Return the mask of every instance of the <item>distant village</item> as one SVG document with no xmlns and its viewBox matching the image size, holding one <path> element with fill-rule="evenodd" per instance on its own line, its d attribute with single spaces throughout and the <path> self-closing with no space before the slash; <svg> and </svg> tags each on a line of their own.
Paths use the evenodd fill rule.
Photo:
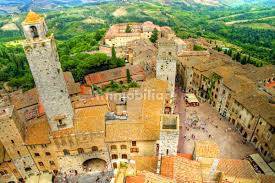
<svg viewBox="0 0 275 183">
<path fill-rule="evenodd" d="M 115 49 L 117 57 L 125 59 L 125 66 L 86 75 L 83 83 L 76 83 L 70 72 L 62 72 L 56 47 L 54 35 L 47 35 L 47 27 L 44 17 L 34 12 L 30 11 L 22 24 L 26 39 L 23 45 L 36 87 L 25 92 L 21 90 L 10 93 L 1 90 L 0 131 L 0 182 L 34 182 L 38 177 L 56 182 L 80 182 L 145 183 L 222 182 L 242 183 L 275 182 L 275 65 L 267 65 L 259 68 L 249 64 L 243 65 L 234 61 L 227 55 L 214 49 L 215 43 L 202 38 L 185 40 L 178 38 L 170 27 L 156 25 L 151 22 L 137 23 L 125 23 L 112 25 L 101 41 L 98 51 L 88 52 L 92 54 L 99 52 L 112 56 L 112 49 Z M 100 94 L 93 91 L 93 86 L 101 88 L 113 82 L 124 84 L 130 80 L 137 82 L 138 86 L 121 93 L 107 92 Z M 238 139 L 230 144 L 219 144 L 216 140 L 224 135 L 233 136 Z M 155 44 L 150 39 L 155 30 L 159 34 Z M 216 130 L 224 130 L 221 136 L 217 135 Z M 201 46 L 201 51 L 194 50 L 194 46 Z M 214 112 L 205 112 L 201 115 L 201 110 Z M 229 146 L 236 142 L 237 146 Z M 230 151 L 239 151 L 237 154 Z"/>
</svg>

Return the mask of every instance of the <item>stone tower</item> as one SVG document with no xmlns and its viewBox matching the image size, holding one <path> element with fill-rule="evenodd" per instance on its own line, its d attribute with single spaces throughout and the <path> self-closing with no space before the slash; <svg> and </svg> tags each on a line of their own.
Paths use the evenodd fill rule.
<svg viewBox="0 0 275 183">
<path fill-rule="evenodd" d="M 23 178 L 28 177 L 31 175 L 39 173 L 34 161 L 33 160 L 24 142 L 24 126 L 22 122 L 18 118 L 13 106 L 8 106 L 4 107 L 1 107 L 0 110 L 0 139 L 6 150 L 8 155 L 15 166 Z"/>
<path fill-rule="evenodd" d="M 179 134 L 179 116 L 177 115 L 169 115 L 165 114 L 161 116 L 160 134 L 159 147 L 159 151 L 161 154 L 162 155 L 176 155 L 177 153 L 178 144 Z"/>
<path fill-rule="evenodd" d="M 169 40 L 165 38 L 161 38 L 158 42 L 158 51 L 156 67 L 156 78 L 162 80 L 168 81 L 169 85 L 169 89 L 171 94 L 171 97 L 174 97 L 175 82 L 176 76 L 176 71 L 177 57 L 176 53 L 177 51 L 175 42 L 173 40 Z"/>
<path fill-rule="evenodd" d="M 22 24 L 24 32 L 26 39 L 23 45 L 24 46 L 24 50 L 28 60 L 32 74 L 42 102 L 52 131 L 56 131 L 60 129 L 73 127 L 73 110 L 68 91 L 66 85 L 64 77 L 59 60 L 55 42 L 53 35 L 47 35 L 47 27 L 45 21 L 43 17 L 31 11 L 30 11 Z"/>
</svg>

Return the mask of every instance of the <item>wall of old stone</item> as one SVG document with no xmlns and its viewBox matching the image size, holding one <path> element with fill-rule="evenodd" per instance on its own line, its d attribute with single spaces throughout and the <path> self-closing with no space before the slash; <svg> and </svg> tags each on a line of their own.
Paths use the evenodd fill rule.
<svg viewBox="0 0 275 183">
<path fill-rule="evenodd" d="M 27 156 L 21 156 L 20 158 L 14 159 L 12 161 L 23 178 L 24 178 L 28 177 L 32 175 L 36 175 L 40 172 L 39 171 L 31 156 L 29 155 Z"/>
<path fill-rule="evenodd" d="M 61 119 L 63 124 L 65 124 L 65 128 L 69 128 L 73 126 L 73 110 L 64 78 L 63 74 L 56 49 L 55 41 L 53 37 L 49 37 L 39 41 L 33 41 L 25 42 L 24 47 L 25 53 L 27 57 L 33 77 L 46 113 L 51 128 L 54 132 L 59 129 L 58 125 L 59 119 L 64 117 L 64 119 Z"/>
<path fill-rule="evenodd" d="M 58 162 L 56 154 L 56 150 L 53 144 L 45 144 L 41 145 L 28 145 L 27 147 L 30 153 L 36 164 L 36 165 L 40 171 L 48 171 L 52 172 L 54 170 L 58 170 L 59 168 Z M 42 163 L 44 164 L 41 164 Z"/>
<path fill-rule="evenodd" d="M 14 165 L 13 164 L 12 162 L 2 162 L 0 165 L 0 182 L 7 183 L 12 181 L 17 182 L 17 181 L 21 176 Z"/>
<path fill-rule="evenodd" d="M 160 137 L 159 144 L 160 148 L 159 151 L 162 155 L 177 155 L 177 151 L 178 143 L 179 134 L 178 131 L 174 130 L 165 130 L 160 132 Z M 168 154 L 167 153 L 168 151 Z"/>
</svg>

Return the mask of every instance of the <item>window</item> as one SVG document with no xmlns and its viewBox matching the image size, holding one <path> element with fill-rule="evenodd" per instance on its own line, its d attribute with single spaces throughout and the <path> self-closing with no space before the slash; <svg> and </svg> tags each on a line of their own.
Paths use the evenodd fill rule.
<svg viewBox="0 0 275 183">
<path fill-rule="evenodd" d="M 20 151 L 17 151 L 17 153 L 20 157 L 21 156 Z"/>
<path fill-rule="evenodd" d="M 44 166 L 43 162 L 38 162 L 39 166 Z"/>
<path fill-rule="evenodd" d="M 127 159 L 127 154 L 122 154 L 122 159 Z"/>
<path fill-rule="evenodd" d="M 38 153 L 34 153 L 35 156 L 38 157 L 41 155 Z"/>
<path fill-rule="evenodd" d="M 70 154 L 69 150 L 65 149 L 63 151 L 64 155 L 70 155 Z"/>
<path fill-rule="evenodd" d="M 92 146 L 92 152 L 94 152 L 98 151 L 98 147 L 96 146 Z"/>
<path fill-rule="evenodd" d="M 127 149 L 127 146 L 125 145 L 121 145 L 121 149 Z"/>
<path fill-rule="evenodd" d="M 114 154 L 112 154 L 111 157 L 113 159 L 118 159 L 118 155 Z"/>
<path fill-rule="evenodd" d="M 116 145 L 111 145 L 111 150 L 116 150 L 117 149 Z"/>
<path fill-rule="evenodd" d="M 14 140 L 11 140 L 11 143 L 14 144 Z"/>
<path fill-rule="evenodd" d="M 45 156 L 50 156 L 52 154 L 49 152 L 44 153 L 47 155 Z"/>
<path fill-rule="evenodd" d="M 34 26 L 30 26 L 30 29 L 32 37 L 35 38 L 39 37 L 38 34 L 37 28 Z"/>
<path fill-rule="evenodd" d="M 250 129 L 251 125 L 249 123 L 248 128 L 249 129 Z"/>
<path fill-rule="evenodd" d="M 77 149 L 78 153 L 79 154 L 83 154 L 84 153 L 84 149 L 83 148 L 79 148 Z"/>
<path fill-rule="evenodd" d="M 54 161 L 49 161 L 50 165 L 55 165 Z"/>
<path fill-rule="evenodd" d="M 30 167 L 26 167 L 25 170 L 27 172 L 32 170 Z"/>
<path fill-rule="evenodd" d="M 4 175 L 6 174 L 2 171 L 0 171 L 1 176 L 2 175 Z"/>
<path fill-rule="evenodd" d="M 136 146 L 136 141 L 132 141 L 132 146 Z"/>
<path fill-rule="evenodd" d="M 42 146 L 42 148 L 47 148 L 47 146 L 48 145 L 44 144 L 40 146 Z"/>
<path fill-rule="evenodd" d="M 117 168 L 117 163 L 113 163 L 113 168 Z"/>
</svg>

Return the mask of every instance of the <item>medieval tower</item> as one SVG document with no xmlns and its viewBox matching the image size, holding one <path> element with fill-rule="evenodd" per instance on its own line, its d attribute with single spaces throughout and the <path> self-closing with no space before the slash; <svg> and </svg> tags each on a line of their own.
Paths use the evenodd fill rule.
<svg viewBox="0 0 275 183">
<path fill-rule="evenodd" d="M 43 17 L 31 11 L 30 11 L 22 24 L 24 32 L 26 39 L 24 43 L 24 48 L 36 86 L 38 90 L 40 98 L 42 102 L 52 131 L 56 131 L 65 128 L 69 128 L 73 126 L 73 110 L 69 96 L 68 91 L 66 87 L 64 76 L 60 64 L 55 42 L 53 35 L 47 35 L 47 27 L 45 21 Z"/>
<path fill-rule="evenodd" d="M 38 174 L 38 170 L 27 148 L 24 144 L 24 126 L 22 121 L 20 121 L 15 110 L 13 106 L 8 106 L 0 108 L 0 119 L 1 123 L 0 128 L 0 136 L 1 142 L 4 146 L 6 150 L 8 155 L 18 171 L 23 178 L 29 177 L 31 175 Z M 10 180 L 13 181 L 15 180 Z"/>
<path fill-rule="evenodd" d="M 176 63 L 177 65 L 176 45 L 174 41 L 163 38 L 161 38 L 158 42 L 158 51 L 156 67 L 156 78 L 161 80 L 168 81 L 169 85 L 169 89 L 172 97 L 174 97 L 175 82 L 176 76 Z"/>
</svg>

